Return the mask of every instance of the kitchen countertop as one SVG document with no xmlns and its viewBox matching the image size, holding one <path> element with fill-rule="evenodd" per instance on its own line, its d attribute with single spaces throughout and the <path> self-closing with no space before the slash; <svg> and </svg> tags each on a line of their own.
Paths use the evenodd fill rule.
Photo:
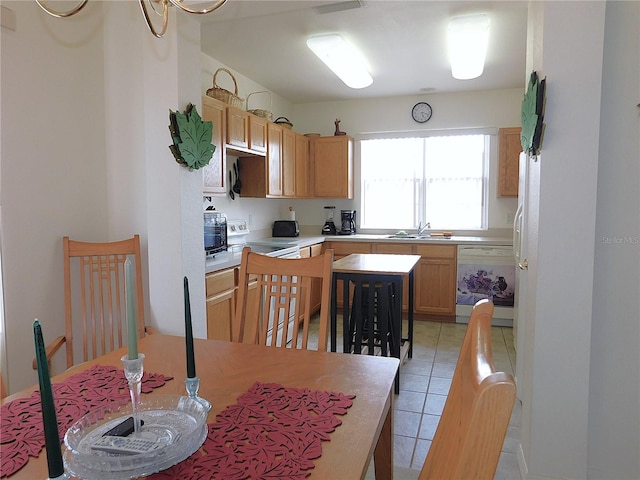
<svg viewBox="0 0 640 480">
<path fill-rule="evenodd" d="M 232 251 L 223 252 L 216 254 L 212 259 L 206 259 L 205 268 L 205 273 L 210 273 L 216 271 L 233 267 L 239 265 L 241 260 L 241 249 L 235 249 Z M 251 242 L 272 242 L 284 246 L 292 246 L 296 245 L 301 248 L 307 246 L 319 243 L 323 243 L 326 237 L 320 236 L 305 236 L 287 238 L 283 237 L 269 237 L 261 239 L 251 240 Z"/>
<path fill-rule="evenodd" d="M 512 238 L 504 237 L 474 236 L 464 236 L 438 237 L 438 236 L 422 238 L 398 237 L 389 238 L 388 234 L 381 235 L 365 234 L 357 234 L 353 235 L 347 235 L 325 236 L 323 241 L 341 241 L 364 242 L 422 243 L 433 244 L 479 245 L 512 245 Z"/>
<path fill-rule="evenodd" d="M 512 238 L 504 237 L 474 236 L 453 236 L 449 238 L 443 237 L 413 238 L 389 238 L 389 235 L 355 234 L 353 235 L 338 235 L 332 236 L 304 235 L 289 238 L 279 237 L 275 238 L 271 237 L 251 241 L 257 242 L 267 241 L 289 246 L 296 245 L 303 247 L 327 241 L 354 242 L 376 242 L 442 244 L 465 245 L 512 245 Z M 206 259 L 205 273 L 210 273 L 239 265 L 241 258 L 241 250 L 217 253 L 212 259 Z"/>
</svg>

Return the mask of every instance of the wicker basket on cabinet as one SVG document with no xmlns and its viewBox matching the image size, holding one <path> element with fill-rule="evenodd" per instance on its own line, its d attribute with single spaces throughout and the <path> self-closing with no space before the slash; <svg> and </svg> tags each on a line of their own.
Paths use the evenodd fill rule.
<svg viewBox="0 0 640 480">
<path fill-rule="evenodd" d="M 206 94 L 211 97 L 224 102 L 232 106 L 242 108 L 245 100 L 238 96 L 238 88 L 236 79 L 228 69 L 220 68 L 216 70 L 213 76 L 213 87 L 207 90 Z M 234 85 L 234 93 L 217 85 L 216 81 L 218 73 L 222 71 L 225 72 L 232 78 Z"/>
<path fill-rule="evenodd" d="M 257 92 L 253 92 L 248 95 L 246 101 L 246 108 L 247 112 L 266 119 L 270 122 L 272 121 L 273 115 L 270 110 L 262 109 L 249 109 L 249 100 L 251 96 L 256 94 L 265 93 L 269 95 L 269 105 L 271 109 L 272 102 L 271 93 L 268 91 L 259 91 Z"/>
</svg>

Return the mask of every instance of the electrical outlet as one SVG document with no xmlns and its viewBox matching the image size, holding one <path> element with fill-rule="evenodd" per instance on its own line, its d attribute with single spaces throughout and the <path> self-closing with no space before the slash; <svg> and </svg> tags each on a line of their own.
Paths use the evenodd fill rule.
<svg viewBox="0 0 640 480">
<path fill-rule="evenodd" d="M 506 223 L 509 225 L 513 225 L 514 219 L 514 213 L 507 213 L 506 218 Z"/>
</svg>

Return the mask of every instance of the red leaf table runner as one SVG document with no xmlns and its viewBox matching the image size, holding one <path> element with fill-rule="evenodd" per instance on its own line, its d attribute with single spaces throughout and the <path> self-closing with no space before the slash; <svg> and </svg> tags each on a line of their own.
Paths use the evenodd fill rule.
<svg viewBox="0 0 640 480">
<path fill-rule="evenodd" d="M 109 366 L 95 365 L 89 369 L 69 377 L 63 382 L 52 385 L 61 442 L 67 430 L 73 423 L 86 414 L 104 404 L 105 399 L 124 406 L 129 400 L 129 390 L 127 381 L 122 370 Z M 20 398 L 2 405 L 0 412 L 0 477 L 10 476 L 21 468 L 29 461 L 29 457 L 37 457 L 44 447 L 44 435 L 40 404 L 40 392 L 35 390 L 29 397 Z M 148 393 L 161 386 L 173 377 L 145 372 L 142 381 L 142 393 Z"/>
<path fill-rule="evenodd" d="M 287 479 L 294 480 L 307 478 L 314 467 L 313 461 L 322 455 L 321 441 L 330 441 L 330 435 L 342 422 L 337 416 L 346 414 L 355 396 L 335 392 L 313 391 L 303 388 L 291 388 L 276 384 L 265 384 L 256 382 L 249 390 L 238 398 L 236 404 L 228 407 L 216 416 L 216 422 L 209 425 L 209 433 L 202 447 L 185 461 L 167 470 L 150 476 L 149 480 L 172 480 L 177 478 L 185 480 L 219 479 L 230 480 Z"/>
</svg>

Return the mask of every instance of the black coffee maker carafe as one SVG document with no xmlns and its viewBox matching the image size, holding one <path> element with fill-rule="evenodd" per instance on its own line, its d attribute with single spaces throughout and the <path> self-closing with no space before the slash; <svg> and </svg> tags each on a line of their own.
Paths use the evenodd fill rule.
<svg viewBox="0 0 640 480">
<path fill-rule="evenodd" d="M 341 210 L 341 226 L 339 234 L 344 235 L 350 235 L 356 233 L 356 210 Z"/>
</svg>

